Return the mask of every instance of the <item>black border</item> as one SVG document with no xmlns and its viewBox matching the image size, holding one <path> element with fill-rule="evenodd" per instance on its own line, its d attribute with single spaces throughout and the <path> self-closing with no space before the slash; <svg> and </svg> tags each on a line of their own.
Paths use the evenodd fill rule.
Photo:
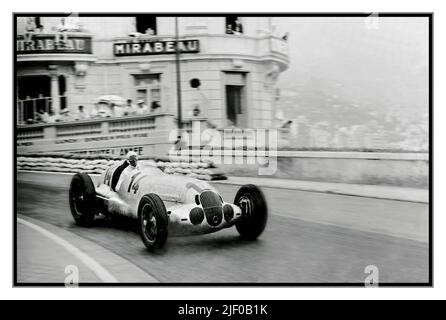
<svg viewBox="0 0 446 320">
<path fill-rule="evenodd" d="M 429 242 L 429 280 L 425 283 L 379 283 L 379 287 L 433 287 L 433 161 L 433 12 L 373 12 L 380 17 L 424 17 L 429 19 L 429 127 Z M 13 69 L 12 80 L 14 84 L 13 89 L 13 137 L 12 141 L 13 151 L 13 168 L 14 176 L 13 185 L 14 189 L 13 196 L 13 287 L 64 287 L 64 283 L 17 283 L 17 276 L 17 171 L 16 167 L 17 157 L 16 137 L 17 133 L 16 100 L 16 72 L 17 68 L 16 53 L 16 37 L 17 27 L 15 22 L 17 17 L 36 16 L 69 16 L 70 12 L 51 13 L 35 12 L 13 12 L 12 16 L 13 32 L 12 38 L 13 44 Z M 209 12 L 199 13 L 149 12 L 98 13 L 92 12 L 77 13 L 79 17 L 125 17 L 145 13 L 165 17 L 185 17 L 208 16 L 220 17 L 229 14 L 234 14 L 249 17 L 369 17 L 372 12 L 350 12 L 328 13 L 318 12 L 300 13 L 278 12 L 267 13 L 243 12 Z M 172 283 L 81 283 L 78 287 L 364 287 L 364 283 Z"/>
</svg>

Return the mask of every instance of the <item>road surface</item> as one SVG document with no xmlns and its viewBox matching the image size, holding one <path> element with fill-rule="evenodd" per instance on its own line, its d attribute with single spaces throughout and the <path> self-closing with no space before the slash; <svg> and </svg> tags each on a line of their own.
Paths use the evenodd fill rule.
<svg viewBox="0 0 446 320">
<path fill-rule="evenodd" d="M 299 211 L 306 216 L 327 212 L 334 216 L 359 212 L 372 215 L 376 212 L 402 215 L 428 211 L 428 204 L 357 197 L 285 189 L 263 188 L 270 208 L 270 215 L 266 230 L 256 242 L 240 241 L 235 227 L 209 235 L 169 238 L 166 247 L 153 253 L 147 252 L 136 231 L 134 221 L 126 219 L 109 220 L 100 218 L 92 229 L 75 226 L 70 213 L 68 201 L 68 186 L 54 177 L 50 182 L 17 180 L 17 212 L 25 217 L 30 217 L 64 229 L 93 242 L 109 250 L 134 264 L 162 283 L 332 283 L 363 283 L 367 275 L 363 272 L 368 265 L 378 266 L 380 283 L 427 283 L 429 275 L 429 257 L 428 244 L 424 242 L 351 228 L 312 222 L 300 219 Z M 218 185 L 225 199 L 233 199 L 237 188 L 230 185 Z"/>
</svg>

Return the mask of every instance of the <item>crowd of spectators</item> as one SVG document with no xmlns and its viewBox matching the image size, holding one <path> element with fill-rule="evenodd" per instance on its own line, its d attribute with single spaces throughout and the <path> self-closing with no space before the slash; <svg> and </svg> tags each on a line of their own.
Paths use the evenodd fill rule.
<svg viewBox="0 0 446 320">
<path fill-rule="evenodd" d="M 237 19 L 236 18 L 234 25 L 230 24 L 227 25 L 226 30 L 226 34 L 233 34 L 238 35 L 243 34 L 243 26 L 239 20 Z"/>
<path fill-rule="evenodd" d="M 142 115 L 157 111 L 162 107 L 158 101 L 153 101 L 149 107 L 143 100 L 138 100 L 136 106 L 131 99 L 128 99 L 125 105 L 120 106 L 119 104 L 100 102 L 95 104 L 91 112 L 87 112 L 83 106 L 79 104 L 77 112 L 73 113 L 67 108 L 62 109 L 59 113 L 59 115 L 55 114 L 50 108 L 49 113 L 42 108 L 36 112 L 33 119 L 26 119 L 26 124 L 45 123 L 51 123 L 93 119 L 110 118 Z"/>
<path fill-rule="evenodd" d="M 67 42 L 68 38 L 67 32 L 80 32 L 85 31 L 83 27 L 80 23 L 76 17 L 62 17 L 60 20 L 58 25 L 51 28 L 50 32 L 54 32 L 55 36 L 55 41 L 59 44 L 63 44 Z M 40 18 L 29 17 L 26 22 L 24 36 L 25 41 L 29 43 L 32 39 L 32 36 L 37 33 L 44 33 L 48 32 L 43 24 L 40 23 Z"/>
</svg>

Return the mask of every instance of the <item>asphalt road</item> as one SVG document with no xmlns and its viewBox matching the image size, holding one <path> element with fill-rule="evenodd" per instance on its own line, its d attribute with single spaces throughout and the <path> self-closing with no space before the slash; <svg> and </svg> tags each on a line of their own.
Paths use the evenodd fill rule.
<svg viewBox="0 0 446 320">
<path fill-rule="evenodd" d="M 254 283 L 258 282 L 289 283 L 363 283 L 366 276 L 364 270 L 369 264 L 379 268 L 379 279 L 381 283 L 417 282 L 427 283 L 429 274 L 429 255 L 427 243 L 349 228 L 310 222 L 299 219 L 295 211 L 306 212 L 326 210 L 334 215 L 357 210 L 385 210 L 401 212 L 427 210 L 428 204 L 353 197 L 303 191 L 263 188 L 271 209 L 267 229 L 257 241 L 247 242 L 240 240 L 235 227 L 212 234 L 187 237 L 170 237 L 164 249 L 151 253 L 147 251 L 135 230 L 134 221 L 126 219 L 112 220 L 100 219 L 92 229 L 75 226 L 69 210 L 67 186 L 53 179 L 51 184 L 30 181 L 17 183 L 17 209 L 18 213 L 58 226 L 96 243 L 130 261 L 160 281 L 166 283 Z M 227 185 L 221 185 L 217 188 L 222 192 L 225 199 L 233 199 L 237 188 Z"/>
</svg>

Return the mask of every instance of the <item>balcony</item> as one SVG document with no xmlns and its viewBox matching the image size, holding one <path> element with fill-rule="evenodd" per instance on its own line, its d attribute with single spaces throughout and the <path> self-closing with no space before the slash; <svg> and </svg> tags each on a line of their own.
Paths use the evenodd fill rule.
<svg viewBox="0 0 446 320">
<path fill-rule="evenodd" d="M 112 150 L 118 148 L 125 148 L 131 146 L 135 146 L 143 148 L 149 148 L 149 152 L 156 154 L 165 154 L 171 144 L 169 141 L 169 135 L 175 127 L 174 122 L 174 115 L 162 112 L 145 115 L 95 119 L 79 121 L 18 125 L 16 133 L 16 143 L 18 152 L 80 152 L 86 150 Z"/>
<path fill-rule="evenodd" d="M 16 39 L 17 62 L 54 61 L 81 61 L 90 62 L 95 60 L 92 54 L 92 38 L 91 34 L 79 32 L 67 32 L 65 33 L 30 33 L 26 35 L 18 35 Z"/>
</svg>

